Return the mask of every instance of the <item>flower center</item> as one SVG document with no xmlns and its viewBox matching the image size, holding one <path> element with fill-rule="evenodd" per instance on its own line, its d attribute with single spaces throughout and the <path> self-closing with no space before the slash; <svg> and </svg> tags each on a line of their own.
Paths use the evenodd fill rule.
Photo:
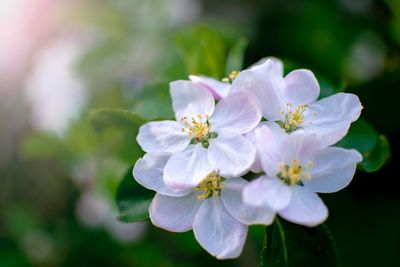
<svg viewBox="0 0 400 267">
<path fill-rule="evenodd" d="M 198 201 L 199 200 L 204 200 L 213 196 L 219 196 L 222 189 L 223 189 L 223 184 L 221 183 L 225 180 L 224 178 L 220 176 L 215 172 L 211 172 L 205 179 L 200 182 L 196 189 L 197 190 L 201 191 L 202 193 L 197 196 Z"/>
<path fill-rule="evenodd" d="M 181 128 L 183 132 L 187 132 L 189 136 L 191 139 L 191 144 L 194 144 L 201 143 L 203 147 L 208 148 L 209 144 L 209 139 L 218 137 L 218 134 L 215 132 L 210 132 L 210 129 L 211 125 L 208 119 L 210 117 L 207 115 L 205 116 L 205 120 L 203 120 L 203 115 L 199 114 L 198 113 L 197 118 L 193 118 L 189 121 L 186 116 L 181 119 L 182 122 L 185 126 L 185 128 Z"/>
<path fill-rule="evenodd" d="M 304 113 L 307 109 L 307 105 L 300 105 L 294 110 L 292 110 L 292 104 L 288 103 L 287 104 L 287 110 L 285 113 L 280 107 L 279 109 L 280 113 L 284 116 L 284 120 L 282 121 L 278 121 L 277 123 L 288 133 L 290 133 L 294 131 L 299 128 L 299 126 L 303 123 L 304 119 Z"/>
<path fill-rule="evenodd" d="M 311 178 L 311 176 L 306 170 L 311 167 L 313 163 L 310 160 L 305 167 L 300 165 L 298 160 L 293 160 L 291 165 L 290 166 L 283 163 L 280 163 L 280 171 L 277 176 L 286 184 L 289 185 L 302 185 L 301 180 L 303 179 L 307 180 Z"/>
</svg>

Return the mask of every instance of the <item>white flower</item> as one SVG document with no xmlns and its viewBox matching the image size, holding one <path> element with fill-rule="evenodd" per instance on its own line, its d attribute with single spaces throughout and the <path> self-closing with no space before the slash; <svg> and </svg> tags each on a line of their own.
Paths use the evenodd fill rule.
<svg viewBox="0 0 400 267">
<path fill-rule="evenodd" d="M 219 81 L 215 79 L 203 76 L 199 76 L 191 75 L 189 77 L 192 82 L 206 89 L 210 92 L 211 92 L 215 99 L 218 100 L 227 96 L 229 92 L 230 88 L 230 84 L 226 82 Z"/>
<path fill-rule="evenodd" d="M 331 193 L 340 190 L 349 184 L 356 170 L 356 164 L 362 160 L 362 156 L 355 150 L 349 150 L 337 147 L 327 147 L 322 145 L 316 135 L 295 132 L 290 135 L 273 131 L 268 126 L 260 126 L 256 132 L 261 160 L 261 165 L 266 174 L 250 182 L 243 191 L 243 199 L 245 203 L 258 207 L 270 208 L 278 212 L 280 216 L 292 222 L 308 226 L 313 226 L 323 222 L 327 217 L 329 211 L 316 193 Z M 274 122 L 268 122 L 271 126 Z"/>
<path fill-rule="evenodd" d="M 274 218 L 274 212 L 265 207 L 253 208 L 246 206 L 242 201 L 242 190 L 248 182 L 241 178 L 223 178 L 216 171 L 212 171 L 204 176 L 200 182 L 191 188 L 186 188 L 178 191 L 169 189 L 163 181 L 163 170 L 170 158 L 171 153 L 148 153 L 142 158 L 137 161 L 133 170 L 133 175 L 139 184 L 157 192 L 150 207 L 150 218 L 153 224 L 164 229 L 175 232 L 185 232 L 192 229 L 197 240 L 206 251 L 220 259 L 234 258 L 240 256 L 247 234 L 247 224 L 270 224 Z"/>
<path fill-rule="evenodd" d="M 282 63 L 277 60 L 267 60 L 265 63 L 257 65 L 247 70 L 240 72 L 234 80 L 229 90 L 229 94 L 233 94 L 244 91 L 252 93 L 258 101 L 263 111 L 263 115 L 267 120 L 276 122 L 285 132 L 290 133 L 300 129 L 309 134 L 315 134 L 321 138 L 321 143 L 327 146 L 334 144 L 345 136 L 352 122 L 356 120 L 360 115 L 362 106 L 357 96 L 349 93 L 339 93 L 317 101 L 320 91 L 319 83 L 311 71 L 303 69 L 294 70 L 284 77 Z"/>
<path fill-rule="evenodd" d="M 191 81 L 200 86 L 206 89 L 211 92 L 215 99 L 218 100 L 225 97 L 229 94 L 231 86 L 231 82 L 239 75 L 239 71 L 233 71 L 229 76 L 225 78 L 221 81 L 208 77 L 204 76 L 200 76 L 190 75 L 189 77 Z M 273 57 L 265 57 L 254 64 L 248 69 L 251 69 L 257 66 L 262 65 L 267 61 L 272 61 L 276 69 L 280 74 L 277 75 L 283 76 L 283 65 L 282 61 L 277 58 Z"/>
<path fill-rule="evenodd" d="M 140 129 L 137 139 L 144 152 L 165 152 L 173 154 L 166 164 L 164 172 L 164 181 L 173 189 L 191 188 L 198 185 L 209 173 L 215 170 L 224 177 L 232 177 L 239 176 L 247 171 L 255 159 L 256 150 L 252 143 L 242 135 L 255 128 L 261 118 L 261 112 L 255 99 L 250 95 L 244 92 L 230 95 L 220 100 L 216 106 L 214 98 L 210 92 L 189 81 L 177 81 L 171 83 L 170 91 L 177 121 L 168 120 L 145 123 Z"/>
</svg>

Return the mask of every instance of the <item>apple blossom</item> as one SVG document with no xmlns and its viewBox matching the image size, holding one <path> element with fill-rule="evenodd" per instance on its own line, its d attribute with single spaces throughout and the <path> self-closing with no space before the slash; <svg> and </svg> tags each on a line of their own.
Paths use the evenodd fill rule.
<svg viewBox="0 0 400 267">
<path fill-rule="evenodd" d="M 231 84 L 235 78 L 239 75 L 240 71 L 232 71 L 227 77 L 221 80 L 217 80 L 210 77 L 202 76 L 190 75 L 189 77 L 191 81 L 200 86 L 206 89 L 211 92 L 215 99 L 218 100 L 227 96 L 230 92 Z M 281 60 L 277 58 L 273 57 L 265 57 L 254 64 L 248 69 L 252 69 L 255 67 L 263 64 L 267 61 L 272 61 L 276 70 L 279 72 L 282 77 L 283 73 L 283 64 Z"/>
<path fill-rule="evenodd" d="M 303 69 L 295 70 L 283 77 L 282 64 L 276 60 L 267 60 L 264 64 L 259 64 L 247 70 L 241 71 L 233 81 L 228 94 L 234 94 L 238 92 L 251 92 L 259 102 L 263 112 L 263 117 L 270 121 L 276 122 L 284 132 L 290 133 L 300 129 L 309 134 L 315 134 L 321 138 L 321 142 L 325 145 L 331 145 L 336 143 L 346 135 L 351 123 L 355 121 L 360 115 L 362 106 L 357 96 L 353 94 L 345 93 L 340 93 L 318 100 L 320 89 L 318 82 L 314 75 L 311 71 Z"/>
<path fill-rule="evenodd" d="M 133 175 L 137 182 L 147 188 L 157 192 L 149 209 L 150 218 L 153 224 L 164 229 L 175 232 L 185 232 L 193 229 L 195 237 L 202 247 L 214 256 L 220 259 L 234 258 L 240 256 L 247 234 L 247 224 L 271 224 L 274 218 L 274 213 L 271 209 L 266 207 L 254 208 L 246 206 L 242 200 L 242 189 L 249 183 L 240 177 L 232 178 L 223 178 L 218 172 L 214 170 L 204 176 L 202 180 L 191 188 L 187 188 L 180 190 L 171 190 L 165 183 L 163 177 L 163 171 L 172 153 L 148 153 L 142 158 L 137 161 L 133 170 Z"/>
<path fill-rule="evenodd" d="M 327 208 L 316 193 L 331 193 L 340 190 L 348 185 L 352 179 L 356 170 L 356 164 L 362 160 L 360 153 L 355 150 L 350 150 L 337 147 L 330 147 L 324 146 L 316 135 L 298 131 L 289 135 L 278 131 L 274 131 L 264 125 L 255 130 L 260 156 L 262 168 L 265 172 L 264 175 L 250 182 L 243 191 L 243 201 L 250 205 L 273 209 L 282 217 L 292 222 L 308 226 L 314 226 L 321 223 L 327 218 L 328 212 Z"/>
<path fill-rule="evenodd" d="M 249 94 L 245 92 L 230 95 L 222 99 L 215 106 L 215 100 L 209 91 L 190 81 L 176 81 L 171 83 L 170 91 L 172 98 L 176 121 L 170 120 L 150 122 L 143 125 L 139 130 L 137 141 L 145 152 L 161 152 L 172 153 L 164 169 L 164 181 L 172 188 L 176 190 L 197 186 L 211 171 L 216 171 L 224 177 L 237 177 L 248 171 L 255 158 L 256 150 L 252 143 L 242 135 L 255 128 L 261 119 L 261 111 L 255 99 Z"/>
</svg>

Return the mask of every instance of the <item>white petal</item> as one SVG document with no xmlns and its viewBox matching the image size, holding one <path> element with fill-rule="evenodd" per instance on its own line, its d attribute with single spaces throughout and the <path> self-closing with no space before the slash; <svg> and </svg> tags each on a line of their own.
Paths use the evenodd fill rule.
<svg viewBox="0 0 400 267">
<path fill-rule="evenodd" d="M 357 96 L 352 94 L 344 93 L 339 93 L 320 100 L 314 103 L 310 104 L 305 114 L 305 121 L 303 124 L 304 130 L 308 133 L 315 133 L 320 137 L 324 146 L 328 146 L 336 143 L 346 135 L 351 123 L 358 119 L 362 110 L 362 106 Z"/>
<path fill-rule="evenodd" d="M 230 88 L 230 84 L 210 78 L 207 77 L 190 75 L 189 77 L 191 81 L 202 86 L 212 93 L 215 99 L 219 100 L 227 95 Z"/>
<path fill-rule="evenodd" d="M 284 155 L 285 151 L 280 145 L 283 139 L 287 139 L 288 135 L 279 131 L 274 131 L 269 126 L 263 125 L 259 127 L 258 126 L 255 132 L 257 141 L 257 145 L 256 145 L 258 152 L 260 155 L 261 164 L 264 170 L 268 176 L 273 177 L 279 172 L 279 164 L 285 160 Z"/>
<path fill-rule="evenodd" d="M 163 180 L 163 174 L 164 168 L 171 155 L 170 153 L 146 153 L 144 157 L 137 160 L 133 169 L 133 175 L 136 181 L 143 186 L 158 193 L 169 196 L 183 196 L 188 194 L 192 191 L 190 189 L 186 190 L 176 191 L 178 192 L 173 191 L 166 186 Z"/>
<path fill-rule="evenodd" d="M 328 213 L 327 207 L 325 205 L 317 194 L 309 190 L 303 186 L 295 186 L 292 195 L 291 201 L 287 207 L 283 210 L 279 212 L 279 215 L 289 221 L 299 224 L 311 227 L 319 224 L 326 220 Z"/>
<path fill-rule="evenodd" d="M 280 180 L 277 178 L 271 178 L 264 176 L 252 181 L 244 188 L 243 193 L 243 198 L 244 202 L 250 205 L 261 207 L 266 205 L 271 209 L 277 211 L 282 209 L 286 207 L 289 203 L 291 199 L 292 191 L 290 187 L 286 185 Z"/>
<path fill-rule="evenodd" d="M 250 133 L 245 134 L 245 136 L 256 148 L 256 156 L 255 160 L 251 166 L 250 169 L 250 171 L 254 173 L 258 173 L 263 171 L 261 163 L 260 155 L 258 150 L 257 147 L 256 129 L 260 126 L 257 126 L 257 127 L 249 132 Z M 263 123 L 262 121 L 259 125 Z"/>
<path fill-rule="evenodd" d="M 250 168 L 251 172 L 258 173 L 264 170 L 262 165 L 260 152 L 259 145 L 263 146 L 265 145 L 271 145 L 276 147 L 276 143 L 279 136 L 283 136 L 287 135 L 285 131 L 276 123 L 271 121 L 261 121 L 257 127 L 244 136 L 251 141 L 256 147 L 257 152 L 256 154 L 256 158 L 253 164 Z M 268 127 L 267 133 L 262 134 L 262 130 L 258 136 L 257 133 L 258 129 L 262 127 Z M 270 146 L 267 148 L 267 152 L 272 151 Z M 273 176 L 277 173 L 273 173 L 273 174 L 269 176 Z M 272 173 L 269 170 L 268 173 Z"/>
<path fill-rule="evenodd" d="M 313 159 L 315 154 L 321 147 L 321 142 L 315 134 L 307 134 L 302 131 L 295 131 L 282 140 L 280 145 L 280 149 L 285 151 L 282 151 L 282 155 L 285 163 L 291 165 L 293 160 L 298 160 L 302 166 L 306 165 L 309 161 Z"/>
<path fill-rule="evenodd" d="M 320 92 L 320 88 L 317 80 L 315 76 L 311 71 L 303 69 L 298 69 L 300 70 L 295 70 L 289 73 L 284 79 L 286 84 L 285 93 L 289 103 L 290 103 L 294 106 L 297 106 L 301 104 L 305 105 L 313 102 L 317 100 Z"/>
<path fill-rule="evenodd" d="M 262 116 L 261 111 L 255 99 L 248 93 L 240 92 L 241 93 L 232 94 L 220 100 L 216 107 L 213 115 L 211 116 L 210 121 L 212 128 L 216 130 L 216 132 L 227 130 L 234 132 L 238 134 L 242 134 L 246 133 L 255 128 L 260 121 Z"/>
<path fill-rule="evenodd" d="M 192 225 L 196 214 L 200 206 L 201 202 L 197 200 L 195 194 L 191 194 L 187 196 L 181 197 L 176 197 L 164 196 L 160 194 L 156 194 L 153 200 L 149 211 L 151 222 L 158 227 L 174 232 L 183 232 L 188 231 L 192 229 Z"/>
<path fill-rule="evenodd" d="M 248 225 L 255 224 L 260 224 L 267 225 L 271 224 L 275 217 L 275 212 L 268 208 L 264 206 L 258 207 L 250 206 L 244 203 L 242 199 L 242 193 L 243 189 L 248 183 L 247 181 L 241 178 L 231 178 L 224 181 L 224 187 L 221 193 L 221 198 L 225 206 L 228 211 L 234 218 L 243 223 Z"/>
<path fill-rule="evenodd" d="M 210 145 L 208 149 L 208 158 L 214 170 L 218 171 L 223 176 L 231 177 L 235 177 L 239 176 L 249 170 L 255 159 L 256 154 L 256 150 L 252 143 L 247 139 L 244 136 L 238 135 L 231 138 L 225 138 L 219 137 L 210 140 Z"/>
<path fill-rule="evenodd" d="M 233 94 L 242 91 L 251 93 L 259 103 L 265 118 L 272 121 L 281 120 L 281 114 L 279 110 L 282 106 L 286 105 L 286 99 L 284 95 L 284 89 L 285 85 L 283 77 L 277 73 L 277 69 L 274 62 L 269 60 L 262 65 L 254 67 L 251 69 L 240 72 L 236 79 L 233 82 L 229 94 Z"/>
<path fill-rule="evenodd" d="M 198 85 L 197 85 L 190 81 L 180 81 L 182 80 L 170 83 L 170 92 L 172 99 L 173 107 L 177 121 L 180 121 L 183 117 L 192 118 L 197 118 L 198 115 L 202 115 L 204 117 L 207 115 L 211 115 L 214 111 L 215 105 L 215 101 L 211 93 L 207 90 Z"/>
<path fill-rule="evenodd" d="M 193 188 L 197 186 L 207 175 L 213 171 L 213 169 L 208 160 L 207 154 L 207 150 L 199 145 L 190 145 L 185 151 L 179 152 L 173 155 L 167 163 L 164 170 L 164 180 L 165 184 L 173 190 L 179 190 Z"/>
<path fill-rule="evenodd" d="M 283 62 L 279 59 L 275 57 L 265 57 L 267 58 L 263 58 L 257 62 L 250 66 L 250 69 L 255 69 L 260 66 L 264 65 L 267 61 L 272 61 L 272 63 L 268 63 L 273 69 L 272 71 L 278 75 L 283 76 L 284 74 L 284 69 Z"/>
<path fill-rule="evenodd" d="M 349 150 L 337 147 L 329 147 L 319 151 L 315 156 L 313 162 L 313 166 L 308 170 L 311 175 L 311 180 L 305 180 L 304 183 L 307 188 L 315 192 L 328 193 L 339 191 L 348 185 L 351 181 L 355 173 L 357 164 L 363 159 L 360 153 L 355 150 Z"/>
<path fill-rule="evenodd" d="M 186 148 L 190 142 L 190 139 L 187 133 L 182 132 L 183 126 L 179 123 L 175 121 L 156 121 L 147 123 L 141 126 L 138 133 L 137 140 L 142 149 L 147 152 L 170 152 L 172 153 L 180 151 Z"/>
<path fill-rule="evenodd" d="M 193 229 L 195 237 L 202 247 L 212 255 L 217 257 L 219 259 L 237 258 L 241 253 L 247 236 L 247 226 L 234 219 L 225 208 L 219 197 L 213 197 L 205 200 L 196 214 L 193 225 Z"/>
</svg>

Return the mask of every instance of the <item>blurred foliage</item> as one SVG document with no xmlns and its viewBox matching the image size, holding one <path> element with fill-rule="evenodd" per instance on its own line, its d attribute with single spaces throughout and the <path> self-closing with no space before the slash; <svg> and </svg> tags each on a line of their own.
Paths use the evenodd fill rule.
<svg viewBox="0 0 400 267">
<path fill-rule="evenodd" d="M 9 98 L 1 96 L 0 161 L 0 266 L 247 266 L 257 266 L 264 238 L 264 227 L 252 227 L 242 256 L 235 261 L 217 261 L 204 251 L 195 241 L 192 233 L 174 234 L 149 226 L 143 238 L 127 243 L 116 240 L 104 226 L 92 227 L 83 225 L 76 213 L 79 196 L 88 191 L 95 192 L 103 198 L 116 213 L 109 215 L 116 217 L 119 207 L 124 220 L 135 221 L 148 215 L 141 213 L 153 193 L 138 186 L 130 176 L 132 165 L 143 153 L 135 141 L 138 128 L 145 120 L 173 118 L 168 82 L 178 79 L 187 79 L 189 74 L 210 75 L 220 80 L 233 70 L 240 70 L 267 56 L 275 56 L 284 60 L 286 73 L 295 68 L 309 68 L 315 72 L 321 86 L 321 98 L 340 91 L 353 92 L 359 95 L 364 107 L 363 118 L 352 125 L 346 138 L 338 144 L 343 147 L 354 148 L 363 154 L 364 159 L 359 168 L 366 172 L 358 172 L 348 188 L 336 194 L 322 195 L 330 210 L 328 224 L 340 250 L 342 266 L 400 266 L 400 258 L 397 252 L 400 247 L 399 215 L 400 201 L 397 190 L 397 170 L 400 122 L 396 117 L 400 90 L 400 2 L 396 0 L 341 0 L 215 1 L 207 0 L 201 1 L 202 15 L 197 21 L 176 22 L 178 15 L 187 12 L 182 1 L 178 1 L 178 8 L 171 19 L 170 0 L 139 1 L 103 0 L 82 2 L 70 10 L 65 19 L 67 31 L 76 30 L 92 37 L 89 49 L 83 56 L 77 69 L 87 82 L 90 99 L 86 112 L 61 136 L 35 131 L 19 119 L 22 100 L 13 106 Z M 140 210 L 132 210 L 132 205 L 125 205 L 135 192 L 143 196 Z M 279 234 L 272 227 L 270 235 Z M 18 120 L 18 127 L 11 125 Z M 4 107 L 11 109 L 3 112 Z"/>
</svg>

